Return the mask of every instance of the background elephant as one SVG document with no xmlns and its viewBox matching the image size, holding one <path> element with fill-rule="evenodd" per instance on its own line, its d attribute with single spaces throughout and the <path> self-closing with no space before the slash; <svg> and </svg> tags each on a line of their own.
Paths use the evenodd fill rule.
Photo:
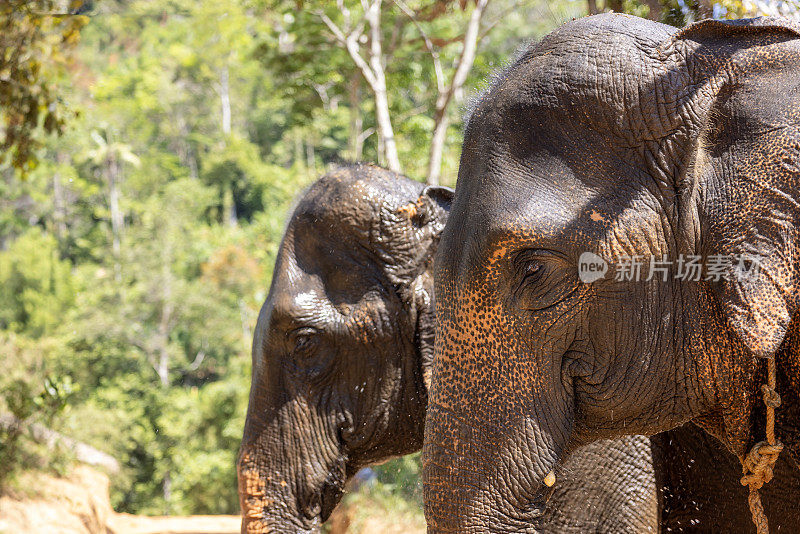
<svg viewBox="0 0 800 534">
<path fill-rule="evenodd" d="M 451 190 L 427 187 L 391 172 L 373 166 L 354 166 L 333 172 L 316 182 L 303 196 L 290 219 L 278 255 L 270 291 L 260 315 L 253 345 L 253 375 L 249 407 L 238 467 L 243 532 L 309 532 L 317 530 L 340 500 L 346 480 L 366 465 L 421 449 L 427 391 L 423 377 L 430 364 L 433 347 L 432 257 L 449 208 Z M 632 437 L 595 443 L 575 454 L 563 467 L 563 483 L 556 488 L 549 510 L 539 522 L 540 532 L 580 534 L 589 531 L 613 533 L 656 531 L 658 522 L 656 493 L 649 441 L 644 437 Z"/>
<path fill-rule="evenodd" d="M 680 30 L 630 16 L 610 14 L 571 21 L 530 48 L 483 97 L 467 125 L 455 198 L 436 258 L 437 335 L 424 447 L 425 510 L 430 532 L 498 532 L 523 530 L 539 515 L 548 493 L 543 482 L 575 448 L 594 440 L 633 433 L 651 435 L 693 420 L 740 457 L 764 435 L 764 412 L 759 388 L 765 381 L 765 357 L 776 357 L 783 405 L 778 409 L 778 432 L 796 472 L 800 359 L 795 338 L 800 226 L 800 28 L 782 20 L 704 21 Z M 588 252 L 610 261 L 609 275 L 588 283 L 579 278 L 580 257 Z M 625 275 L 634 258 L 655 258 L 669 266 L 663 277 Z M 693 256 L 705 265 L 726 258 L 714 279 L 679 277 Z M 797 528 L 797 510 L 791 510 L 785 528 Z M 743 276 L 758 261 L 759 276 Z M 796 481 L 790 489 L 795 503 L 799 494 Z"/>
</svg>

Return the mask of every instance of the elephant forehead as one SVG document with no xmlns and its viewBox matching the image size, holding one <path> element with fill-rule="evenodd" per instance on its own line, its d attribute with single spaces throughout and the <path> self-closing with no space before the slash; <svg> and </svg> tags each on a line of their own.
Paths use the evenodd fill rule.
<svg viewBox="0 0 800 534">
<path fill-rule="evenodd" d="M 578 126 L 590 128 L 602 136 L 631 144 L 662 138 L 679 126 L 680 117 L 671 114 L 666 110 L 685 97 L 676 89 L 688 86 L 685 69 L 677 68 L 683 62 L 674 51 L 660 49 L 659 44 L 666 41 L 674 30 L 666 26 L 635 18 L 616 15 L 605 15 L 583 19 L 564 26 L 533 47 L 501 78 L 480 103 L 475 115 L 478 120 L 501 117 L 507 129 L 516 117 L 524 129 L 537 124 L 553 132 L 568 132 Z"/>
</svg>

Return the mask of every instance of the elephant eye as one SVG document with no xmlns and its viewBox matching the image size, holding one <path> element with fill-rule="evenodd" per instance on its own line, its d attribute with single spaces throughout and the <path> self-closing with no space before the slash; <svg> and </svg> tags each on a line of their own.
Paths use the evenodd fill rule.
<svg viewBox="0 0 800 534">
<path fill-rule="evenodd" d="M 543 264 L 537 261 L 530 260 L 525 262 L 523 269 L 523 273 L 524 281 L 529 283 L 535 281 L 540 278 L 544 269 Z"/>
<path fill-rule="evenodd" d="M 535 283 L 542 279 L 548 270 L 545 263 L 551 255 L 545 251 L 531 250 L 524 250 L 519 253 L 514 260 L 514 263 L 522 284 L 527 285 Z"/>
<path fill-rule="evenodd" d="M 547 308 L 559 302 L 569 296 L 576 286 L 576 269 L 572 268 L 564 255 L 553 251 L 537 249 L 530 249 L 519 252 L 514 261 L 516 275 L 511 290 L 516 302 L 521 309 L 533 311 Z"/>
<path fill-rule="evenodd" d="M 295 329 L 291 334 L 292 353 L 298 356 L 305 357 L 311 355 L 318 342 L 317 330 L 309 327 Z"/>
</svg>

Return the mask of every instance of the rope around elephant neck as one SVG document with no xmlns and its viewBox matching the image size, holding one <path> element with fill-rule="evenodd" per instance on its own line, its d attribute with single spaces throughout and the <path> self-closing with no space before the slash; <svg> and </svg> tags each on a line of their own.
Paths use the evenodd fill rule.
<svg viewBox="0 0 800 534">
<path fill-rule="evenodd" d="M 749 494 L 748 501 L 753 521 L 757 530 L 757 534 L 769 534 L 768 520 L 765 514 L 759 493 L 759 489 L 773 478 L 773 470 L 779 455 L 783 448 L 783 444 L 775 438 L 775 408 L 779 407 L 781 403 L 780 397 L 776 390 L 776 370 L 775 355 L 768 359 L 768 383 L 762 386 L 763 400 L 766 406 L 766 440 L 755 444 L 742 462 L 744 475 L 741 479 L 741 484 L 749 487 Z"/>
</svg>

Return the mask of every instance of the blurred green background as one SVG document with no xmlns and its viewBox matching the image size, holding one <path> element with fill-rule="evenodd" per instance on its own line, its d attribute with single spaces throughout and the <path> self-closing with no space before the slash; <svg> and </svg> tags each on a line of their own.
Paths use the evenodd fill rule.
<svg viewBox="0 0 800 534">
<path fill-rule="evenodd" d="M 69 447 L 36 439 L 30 425 L 52 430 L 112 455 L 122 467 L 112 478 L 112 502 L 118 511 L 146 514 L 199 514 L 238 513 L 234 462 L 242 431 L 249 387 L 250 345 L 256 317 L 269 285 L 274 256 L 291 202 L 306 185 L 336 164 L 353 159 L 385 163 L 386 153 L 377 130 L 372 88 L 322 16 L 343 28 L 363 15 L 361 3 L 311 0 L 113 0 L 89 2 L 12 1 L 0 8 L 0 134 L 3 140 L 0 167 L 0 486 L 12 487 L 21 471 L 37 469 L 66 473 L 74 456 Z M 384 1 L 380 14 L 388 104 L 403 172 L 425 181 L 438 95 L 433 49 L 448 80 L 461 53 L 465 27 L 476 5 L 474 1 Z M 790 2 L 591 1 L 491 0 L 483 13 L 474 64 L 462 89 L 452 92 L 441 169 L 441 182 L 455 184 L 463 115 L 470 100 L 523 44 L 590 10 L 622 10 L 680 25 L 703 16 L 732 17 L 771 11 L 797 14 Z M 413 455 L 376 468 L 377 479 L 369 491 L 399 507 L 419 510 L 418 459 Z"/>
</svg>

